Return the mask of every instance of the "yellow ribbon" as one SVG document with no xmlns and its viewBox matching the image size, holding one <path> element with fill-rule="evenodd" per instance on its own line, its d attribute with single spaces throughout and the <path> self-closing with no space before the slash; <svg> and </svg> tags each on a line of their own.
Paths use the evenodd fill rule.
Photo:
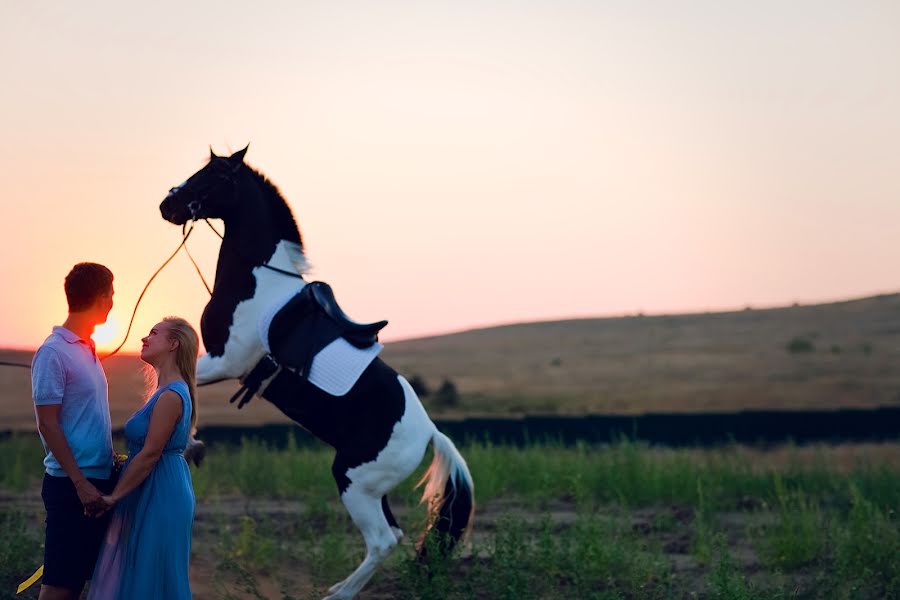
<svg viewBox="0 0 900 600">
<path fill-rule="evenodd" d="M 42 577 L 44 569 L 43 563 L 28 579 L 23 582 L 18 586 L 16 594 L 19 594 L 33 585 L 36 581 Z"/>
</svg>

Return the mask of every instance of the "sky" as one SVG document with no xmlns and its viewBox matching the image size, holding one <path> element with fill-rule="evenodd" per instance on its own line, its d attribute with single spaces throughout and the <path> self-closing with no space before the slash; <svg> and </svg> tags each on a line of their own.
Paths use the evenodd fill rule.
<svg viewBox="0 0 900 600">
<path fill-rule="evenodd" d="M 381 338 L 388 341 L 504 323 L 577 317 L 709 311 L 829 301 L 899 290 L 900 277 L 900 5 L 894 2 L 776 1 L 655 2 L 647 1 L 264 2 L 6 2 L 0 5 L 2 68 L 0 170 L 0 347 L 34 348 L 67 316 L 62 279 L 76 261 L 100 261 L 116 273 L 116 302 L 102 348 L 118 344 L 144 282 L 180 242 L 180 229 L 162 220 L 157 207 L 169 189 L 203 166 L 212 147 L 219 155 L 250 145 L 246 160 L 278 185 L 297 218 L 314 279 L 329 281 L 346 312 L 359 321 L 390 320 Z M 125 351 L 137 351 L 140 337 L 163 315 L 178 314 L 197 324 L 208 296 L 183 254 L 157 278 L 141 306 Z M 209 279 L 213 277 L 219 239 L 203 227 L 188 242 Z"/>
</svg>

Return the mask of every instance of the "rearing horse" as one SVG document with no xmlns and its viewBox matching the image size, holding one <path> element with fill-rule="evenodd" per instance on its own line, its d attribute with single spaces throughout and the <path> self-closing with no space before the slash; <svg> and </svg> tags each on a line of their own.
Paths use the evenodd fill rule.
<svg viewBox="0 0 900 600">
<path fill-rule="evenodd" d="M 342 501 L 365 540 L 368 554 L 353 574 L 330 588 L 328 599 L 348 599 L 356 596 L 403 535 L 388 506 L 387 494 L 416 469 L 431 442 L 435 457 L 421 483 L 426 483 L 423 498 L 429 508 L 428 526 L 422 536 L 437 533 L 449 548 L 470 528 L 474 510 L 473 483 L 466 463 L 450 439 L 437 430 L 408 381 L 375 356 L 382 346 L 378 345 L 359 361 L 363 370 L 339 391 L 320 383 L 328 377 L 320 367 L 316 386 L 316 362 L 307 378 L 269 379 L 263 396 L 303 427 L 337 450 L 332 469 Z M 163 218 L 177 225 L 206 218 L 222 219 L 225 226 L 211 298 L 202 315 L 201 332 L 207 353 L 198 359 L 197 384 L 244 378 L 267 353 L 265 334 L 260 332 L 266 317 L 309 284 L 301 278 L 307 267 L 300 234 L 291 212 L 277 188 L 262 175 L 243 163 L 246 148 L 226 158 L 212 154 L 207 165 L 171 191 L 159 207 Z M 347 345 L 334 356 L 357 356 L 362 352 Z M 330 372 L 340 379 L 343 370 L 335 367 L 333 356 Z"/>
</svg>

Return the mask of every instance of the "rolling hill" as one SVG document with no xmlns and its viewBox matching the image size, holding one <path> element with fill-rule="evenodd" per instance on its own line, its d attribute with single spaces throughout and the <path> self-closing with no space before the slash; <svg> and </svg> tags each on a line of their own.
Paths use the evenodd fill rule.
<svg viewBox="0 0 900 600">
<path fill-rule="evenodd" d="M 446 402 L 433 393 L 422 398 L 431 413 L 446 418 L 475 415 L 511 416 L 525 414 L 553 414 L 730 411 L 745 409 L 819 409 L 900 404 L 900 293 L 836 303 L 734 312 L 553 321 L 502 326 L 387 344 L 382 357 L 408 378 L 418 375 L 432 392 L 448 379 L 460 393 L 457 402 Z M 287 422 L 285 418 L 266 402 L 256 399 L 239 412 L 226 401 L 238 387 L 234 381 L 201 388 L 200 424 Z M 146 384 L 138 357 L 119 355 L 107 361 L 113 422 L 117 427 L 141 404 Z M 0 371 L 0 429 L 34 429 L 28 370 L 3 367 Z M 31 352 L 0 350 L 0 360 L 30 361 Z"/>
</svg>

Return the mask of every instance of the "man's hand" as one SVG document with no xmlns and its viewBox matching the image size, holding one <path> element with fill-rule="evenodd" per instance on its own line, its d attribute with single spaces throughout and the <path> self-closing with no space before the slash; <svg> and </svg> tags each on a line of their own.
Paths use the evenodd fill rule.
<svg viewBox="0 0 900 600">
<path fill-rule="evenodd" d="M 96 509 L 89 515 L 95 518 L 99 518 L 115 506 L 116 501 L 111 498 L 111 496 L 105 495 L 101 497 Z"/>
<path fill-rule="evenodd" d="M 97 488 L 86 479 L 82 479 L 75 484 L 76 491 L 81 502 L 84 508 L 84 514 L 87 516 L 93 516 L 96 511 L 103 508 L 105 505 L 102 500 L 101 495 Z"/>
</svg>

